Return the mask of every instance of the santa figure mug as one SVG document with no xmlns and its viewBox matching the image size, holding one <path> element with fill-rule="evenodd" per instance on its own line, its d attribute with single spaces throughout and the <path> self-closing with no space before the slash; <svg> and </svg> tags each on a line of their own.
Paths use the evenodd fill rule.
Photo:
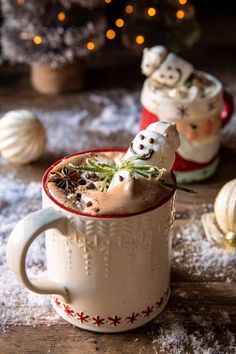
<svg viewBox="0 0 236 354">
<path fill-rule="evenodd" d="M 180 137 L 181 145 L 177 151 L 175 163 L 173 167 L 178 182 L 183 183 L 189 183 L 207 178 L 215 172 L 219 161 L 220 135 L 220 130 L 231 118 L 233 111 L 233 99 L 230 93 L 224 90 L 221 83 L 214 77 L 206 73 L 202 73 L 206 78 L 210 80 L 215 84 L 215 88 L 211 95 L 203 98 L 188 99 L 188 98 L 179 99 L 166 97 L 161 97 L 156 95 L 155 90 L 151 84 L 151 77 L 145 80 L 141 95 L 142 110 L 141 117 L 141 129 L 145 129 L 151 123 L 161 120 L 176 124 Z"/>
<path fill-rule="evenodd" d="M 121 216 L 93 216 L 69 209 L 55 200 L 49 193 L 46 183 L 49 173 L 61 160 L 50 167 L 45 173 L 42 184 L 43 208 L 27 216 L 17 224 L 10 236 L 7 251 L 7 261 L 9 267 L 23 285 L 35 293 L 51 295 L 51 302 L 56 312 L 69 323 L 84 329 L 100 332 L 117 332 L 129 330 L 143 325 L 158 315 L 164 308 L 168 300 L 170 292 L 170 249 L 171 245 L 170 232 L 174 217 L 174 190 L 155 207 L 143 212 Z M 38 235 L 46 230 L 47 279 L 33 280 L 29 279 L 26 270 L 26 256 L 31 244 Z"/>
</svg>

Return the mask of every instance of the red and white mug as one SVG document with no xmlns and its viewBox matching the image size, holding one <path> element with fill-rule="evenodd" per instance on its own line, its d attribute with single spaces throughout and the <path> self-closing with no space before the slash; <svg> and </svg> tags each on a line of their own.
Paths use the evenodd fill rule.
<svg viewBox="0 0 236 354">
<path fill-rule="evenodd" d="M 214 77 L 206 73 L 202 73 L 208 79 L 215 83 L 215 88 L 211 94 L 204 98 L 190 99 L 176 99 L 165 97 L 158 97 L 155 91 L 150 84 L 149 77 L 145 80 L 141 95 L 142 110 L 140 130 L 144 129 L 151 123 L 161 120 L 167 121 L 176 124 L 180 135 L 181 144 L 176 154 L 176 160 L 173 169 L 176 175 L 178 183 L 188 183 L 206 179 L 214 173 L 217 167 L 219 160 L 220 136 L 220 131 L 223 126 L 228 123 L 232 115 L 234 108 L 233 98 L 231 94 L 223 89 L 221 82 Z"/>
</svg>

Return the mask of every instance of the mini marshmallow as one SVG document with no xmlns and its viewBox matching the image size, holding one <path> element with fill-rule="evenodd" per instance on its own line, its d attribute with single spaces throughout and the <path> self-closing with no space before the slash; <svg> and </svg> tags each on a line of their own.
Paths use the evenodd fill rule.
<svg viewBox="0 0 236 354">
<path fill-rule="evenodd" d="M 183 84 L 193 72 L 194 70 L 193 65 L 192 65 L 186 61 L 176 55 L 172 53 L 170 53 L 167 57 L 162 63 L 159 68 L 154 71 L 151 76 L 151 80 L 156 81 L 160 84 L 165 85 L 169 87 L 175 87 Z"/>
<path fill-rule="evenodd" d="M 136 135 L 122 161 L 123 162 L 137 155 L 146 155 L 146 159 L 138 159 L 133 162 L 136 165 L 151 165 L 156 166 L 161 169 L 165 169 L 167 173 L 170 172 L 175 160 L 175 152 L 180 144 L 179 136 L 175 125 L 165 122 L 161 121 L 159 122 L 150 124 L 146 130 L 142 130 Z M 118 171 L 114 176 L 109 187 L 108 191 L 129 178 L 128 171 Z M 122 178 L 118 177 L 121 176 Z"/>
<path fill-rule="evenodd" d="M 145 48 L 143 52 L 143 56 L 141 66 L 142 73 L 147 76 L 150 76 L 160 65 L 163 61 L 167 55 L 167 50 L 165 47 L 161 46 L 155 46 L 151 48 Z"/>
</svg>

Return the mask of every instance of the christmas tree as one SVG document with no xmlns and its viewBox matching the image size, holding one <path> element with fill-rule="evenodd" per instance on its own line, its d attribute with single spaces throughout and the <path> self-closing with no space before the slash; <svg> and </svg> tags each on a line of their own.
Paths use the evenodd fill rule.
<svg viewBox="0 0 236 354">
<path fill-rule="evenodd" d="M 31 65 L 31 79 L 34 87 L 39 91 L 46 93 L 53 93 L 75 89 L 80 86 L 82 77 L 81 72 L 81 59 L 87 56 L 89 53 L 98 49 L 103 45 L 104 39 L 105 22 L 104 18 L 103 11 L 99 0 L 42 0 L 38 1 L 26 0 L 2 0 L 2 6 L 4 21 L 2 32 L 2 45 L 5 56 L 12 62 L 19 62 L 26 63 Z"/>
<path fill-rule="evenodd" d="M 199 27 L 195 17 L 195 11 L 193 5 L 187 0 L 135 0 L 126 2 L 124 10 L 124 25 L 122 31 L 122 39 L 125 46 L 135 50 L 142 50 L 144 46 L 149 47 L 157 44 L 161 44 L 176 52 L 177 52 L 191 46 L 199 38 Z"/>
</svg>

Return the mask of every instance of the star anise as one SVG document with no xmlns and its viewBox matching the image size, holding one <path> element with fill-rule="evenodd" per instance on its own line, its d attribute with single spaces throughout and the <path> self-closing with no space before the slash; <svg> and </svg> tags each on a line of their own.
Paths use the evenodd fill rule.
<svg viewBox="0 0 236 354">
<path fill-rule="evenodd" d="M 80 175 L 77 171 L 76 171 L 65 167 L 60 170 L 53 172 L 50 176 L 48 182 L 52 182 L 56 183 L 58 187 L 64 189 L 66 193 L 67 192 L 73 192 L 78 185 L 79 185 Z"/>
</svg>

